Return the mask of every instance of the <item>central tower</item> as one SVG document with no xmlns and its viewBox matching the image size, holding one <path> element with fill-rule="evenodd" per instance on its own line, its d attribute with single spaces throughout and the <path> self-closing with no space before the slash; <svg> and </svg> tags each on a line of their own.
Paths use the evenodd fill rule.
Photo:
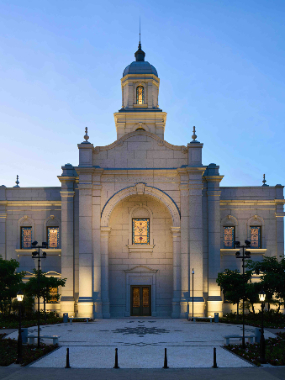
<svg viewBox="0 0 285 380">
<path fill-rule="evenodd" d="M 122 95 L 122 107 L 118 112 L 114 113 L 115 122 L 118 139 L 124 135 L 140 128 L 153 133 L 164 139 L 164 133 L 167 114 L 160 109 L 158 103 L 158 98 L 160 81 L 155 67 L 145 60 L 145 53 L 141 48 L 141 43 L 139 43 L 138 49 L 135 54 L 135 60 L 125 68 L 121 81 Z"/>
</svg>

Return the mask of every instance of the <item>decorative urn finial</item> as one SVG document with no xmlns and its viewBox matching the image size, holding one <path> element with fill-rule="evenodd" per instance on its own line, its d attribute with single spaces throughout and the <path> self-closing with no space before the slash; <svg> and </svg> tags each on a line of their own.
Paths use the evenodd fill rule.
<svg viewBox="0 0 285 380">
<path fill-rule="evenodd" d="M 198 143 L 200 142 L 196 140 L 197 136 L 196 133 L 196 129 L 194 125 L 193 128 L 193 132 L 192 137 L 193 141 L 192 139 L 191 143 Z"/>
<path fill-rule="evenodd" d="M 85 128 L 85 133 L 84 138 L 86 140 L 81 143 L 83 144 L 90 144 L 89 140 L 88 142 L 89 138 L 88 131 L 88 127 Z"/>
<path fill-rule="evenodd" d="M 265 183 L 267 182 L 265 178 L 265 174 L 263 174 L 263 182 L 262 180 L 263 184 L 262 186 L 270 186 Z"/>
<path fill-rule="evenodd" d="M 16 183 L 16 186 L 13 187 L 16 188 L 20 187 L 19 184 L 20 183 L 19 180 L 19 175 L 17 175 L 15 183 Z"/>
</svg>

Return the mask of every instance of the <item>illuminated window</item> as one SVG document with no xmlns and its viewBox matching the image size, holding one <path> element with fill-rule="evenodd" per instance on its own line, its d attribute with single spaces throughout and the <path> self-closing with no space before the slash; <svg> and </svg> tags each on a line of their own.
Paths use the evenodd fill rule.
<svg viewBox="0 0 285 380">
<path fill-rule="evenodd" d="M 23 249 L 27 248 L 31 248 L 32 240 L 32 227 L 21 227 L 21 248 Z"/>
<path fill-rule="evenodd" d="M 134 218 L 132 221 L 132 237 L 133 245 L 149 245 L 150 243 L 150 219 L 146 218 L 142 219 Z"/>
<path fill-rule="evenodd" d="M 48 244 L 48 248 L 54 249 L 59 248 L 59 227 L 49 227 L 47 228 Z"/>
<path fill-rule="evenodd" d="M 224 248 L 234 248 L 235 232 L 235 227 L 224 227 Z"/>
<path fill-rule="evenodd" d="M 50 289 L 48 303 L 57 303 L 58 301 L 58 288 L 56 287 Z"/>
<path fill-rule="evenodd" d="M 261 227 L 259 226 L 252 226 L 250 227 L 251 237 L 251 248 L 257 248 L 255 249 L 261 248 Z"/>
<path fill-rule="evenodd" d="M 138 86 L 136 90 L 136 103 L 139 104 L 144 104 L 144 87 L 142 86 Z"/>
</svg>

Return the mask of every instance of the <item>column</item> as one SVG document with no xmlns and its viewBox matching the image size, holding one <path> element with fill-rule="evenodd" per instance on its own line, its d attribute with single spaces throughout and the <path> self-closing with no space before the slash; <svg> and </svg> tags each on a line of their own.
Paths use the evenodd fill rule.
<svg viewBox="0 0 285 380">
<path fill-rule="evenodd" d="M 189 234 L 190 256 L 190 293 L 189 314 L 192 318 L 192 311 L 194 305 L 194 313 L 193 317 L 203 317 L 204 315 L 203 281 L 203 226 L 202 203 L 202 192 L 203 188 L 201 172 L 194 171 L 189 173 Z M 194 269 L 194 276 L 193 272 Z"/>
<path fill-rule="evenodd" d="M 207 309 L 208 315 L 213 316 L 216 312 L 221 316 L 223 315 L 222 306 L 222 301 L 220 288 L 216 282 L 217 277 L 220 270 L 220 197 L 221 193 L 219 184 L 223 177 L 219 175 L 219 167 L 214 164 L 210 164 L 208 167 L 204 177 L 207 181 L 208 185 L 207 198 L 208 196 L 208 290 Z"/>
<path fill-rule="evenodd" d="M 79 174 L 79 186 L 78 184 L 79 191 L 79 288 L 78 311 L 78 317 L 88 317 L 93 318 L 93 258 L 92 235 L 92 174 Z"/>
<path fill-rule="evenodd" d="M 181 293 L 180 295 L 181 289 L 181 258 L 180 251 L 181 247 L 180 240 L 181 236 L 180 231 L 180 227 L 171 227 L 171 229 L 173 240 L 173 288 L 172 311 L 172 318 L 179 318 L 180 316 L 180 305 Z"/>
<path fill-rule="evenodd" d="M 94 260 L 93 255 L 93 232 L 92 228 L 93 216 L 93 163 L 93 145 L 88 141 L 89 139 L 87 128 L 84 138 L 85 142 L 78 144 L 79 154 L 79 164 L 77 168 L 77 172 L 79 176 L 79 182 L 78 186 L 79 194 L 79 288 L 78 311 L 78 316 L 94 318 L 93 293 L 93 288 L 94 284 L 93 271 Z"/>
<path fill-rule="evenodd" d="M 110 312 L 109 291 L 109 268 L 108 263 L 109 255 L 108 257 L 109 249 L 109 237 L 111 229 L 110 227 L 106 227 L 102 226 L 101 229 L 101 258 L 102 272 L 101 270 L 102 276 L 101 282 L 102 290 L 102 306 L 103 318 L 110 318 Z"/>
<path fill-rule="evenodd" d="M 95 169 L 95 173 L 93 175 L 92 205 L 92 227 L 93 249 L 93 276 L 94 280 L 93 289 L 94 316 L 96 318 L 103 318 L 102 309 L 102 300 L 101 277 L 101 174 L 103 173 L 103 169 Z"/>
<path fill-rule="evenodd" d="M 285 214 L 283 210 L 283 204 L 284 200 L 283 191 L 284 186 L 283 186 L 279 184 L 275 186 L 276 196 L 275 195 L 276 201 L 276 232 L 277 250 L 276 255 L 278 260 L 280 261 L 284 256 L 284 216 Z"/>
<path fill-rule="evenodd" d="M 189 210 L 188 187 L 188 174 L 186 169 L 178 169 L 180 176 L 180 202 L 181 218 L 180 241 L 180 318 L 188 318 L 189 288 Z"/>
<path fill-rule="evenodd" d="M 70 316 L 74 316 L 74 217 L 74 187 L 75 175 L 73 166 L 69 164 L 62 167 L 63 172 L 62 176 L 58 177 L 61 182 L 61 232 L 60 230 L 61 238 L 61 277 L 67 279 L 65 285 L 61 290 L 61 315 L 66 312 Z"/>
<path fill-rule="evenodd" d="M 203 294 L 203 208 L 202 204 L 203 188 L 202 177 L 205 169 L 202 165 L 202 152 L 203 144 L 202 144 L 196 140 L 195 128 L 193 128 L 192 142 L 188 146 L 188 163 L 189 199 L 189 239 L 190 261 L 190 265 L 189 269 L 190 273 L 190 292 L 189 317 L 200 317 L 204 316 L 204 312 L 205 304 Z"/>
</svg>

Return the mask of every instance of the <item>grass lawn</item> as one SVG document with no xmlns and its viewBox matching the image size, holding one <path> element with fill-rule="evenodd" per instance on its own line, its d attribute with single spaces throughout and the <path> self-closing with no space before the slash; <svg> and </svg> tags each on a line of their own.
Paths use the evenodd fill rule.
<svg viewBox="0 0 285 380">
<path fill-rule="evenodd" d="M 266 348 L 265 356 L 267 363 L 276 366 L 281 366 L 285 365 L 285 332 L 280 332 L 276 338 L 270 338 L 265 340 L 266 344 L 265 348 Z M 261 366 L 260 359 L 260 343 L 250 344 L 247 343 L 245 350 L 239 345 L 229 345 L 225 346 L 225 348 L 243 358 L 258 366 Z"/>
<path fill-rule="evenodd" d="M 3 339 L 6 334 L 0 334 L 0 366 L 8 366 L 16 362 L 17 356 L 17 341 L 12 339 Z M 36 346 L 32 345 L 23 345 L 23 358 L 22 365 L 26 365 L 34 361 L 52 351 L 56 349 L 59 345 L 46 345 L 42 343 L 40 349 Z"/>
</svg>

